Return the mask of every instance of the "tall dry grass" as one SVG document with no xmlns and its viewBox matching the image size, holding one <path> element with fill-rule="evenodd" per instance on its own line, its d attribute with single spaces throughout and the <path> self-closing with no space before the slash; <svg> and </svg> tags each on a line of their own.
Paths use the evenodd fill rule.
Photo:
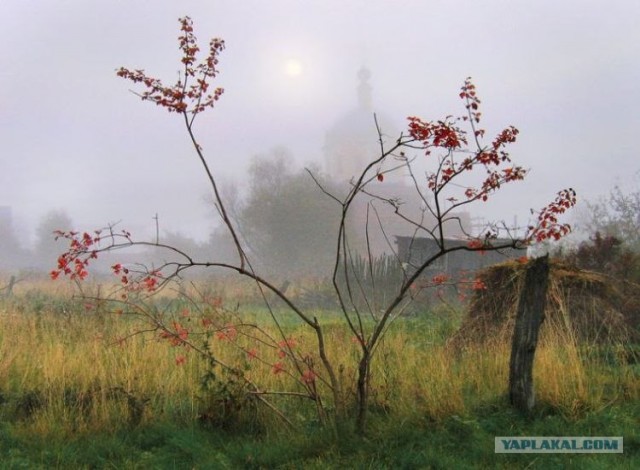
<svg viewBox="0 0 640 470">
<path fill-rule="evenodd" d="M 202 358 L 183 347 L 172 347 L 156 333 L 136 335 L 120 341 L 139 326 L 130 317 L 90 311 L 81 314 L 63 315 L 54 311 L 29 312 L 24 306 L 17 312 L 13 301 L 0 305 L 0 391 L 15 404 L 3 414 L 21 422 L 31 432 L 59 434 L 114 429 L 155 420 L 194 420 L 202 409 L 200 382 L 208 366 Z M 421 415 L 437 421 L 448 416 L 469 414 L 481 403 L 504 400 L 507 389 L 510 344 L 473 345 L 455 352 L 446 346 L 440 330 L 430 330 L 422 322 L 399 319 L 380 346 L 373 364 L 371 402 L 373 412 L 400 418 Z M 640 399 L 640 377 L 630 366 L 610 363 L 589 355 L 570 338 L 557 334 L 545 334 L 536 355 L 534 377 L 538 402 L 571 416 L 615 402 Z M 242 336 L 235 342 L 211 339 L 215 358 L 243 369 L 248 377 L 265 391 L 300 390 L 300 374 L 287 362 L 282 373 L 274 373 L 273 364 L 279 360 L 277 349 Z M 344 327 L 335 322 L 327 330 L 328 355 L 338 366 L 347 398 L 353 399 L 358 345 Z M 314 407 L 307 399 L 274 396 L 275 403 L 290 416 L 312 416 Z M 296 341 L 297 354 L 314 356 L 313 335 L 300 326 L 291 326 L 286 333 Z M 329 394 L 320 374 L 318 386 L 330 407 Z M 246 354 L 251 348 L 256 350 L 256 358 Z"/>
</svg>

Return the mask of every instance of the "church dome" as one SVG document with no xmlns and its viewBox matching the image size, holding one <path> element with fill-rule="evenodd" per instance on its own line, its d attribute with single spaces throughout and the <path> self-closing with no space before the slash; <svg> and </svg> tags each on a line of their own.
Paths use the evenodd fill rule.
<svg viewBox="0 0 640 470">
<path fill-rule="evenodd" d="M 422 197 L 405 170 L 386 175 L 383 182 L 374 181 L 367 189 L 368 193 L 363 193 L 353 201 L 350 214 L 350 225 L 353 231 L 351 237 L 351 247 L 362 253 L 371 253 L 375 256 L 394 251 L 395 247 L 391 244 L 390 237 L 417 237 L 425 236 L 425 232 L 416 232 L 416 225 L 397 215 L 393 206 L 383 201 L 394 201 L 402 206 L 402 215 L 430 229 L 434 227 L 435 220 L 424 206 L 425 201 L 431 197 L 426 190 Z M 357 105 L 336 120 L 326 133 L 324 149 L 325 167 L 328 176 L 338 183 L 344 184 L 359 176 L 368 164 L 380 157 L 380 145 L 376 119 L 387 150 L 393 147 L 401 132 L 384 113 L 374 112 L 372 89 L 370 84 L 371 74 L 367 68 L 361 68 L 358 72 Z M 459 226 L 455 224 L 447 224 L 447 236 L 456 236 L 460 234 Z M 468 213 L 456 213 L 449 216 L 459 218 L 463 226 L 467 226 Z M 372 224 L 369 208 L 375 206 L 375 220 Z M 391 160 L 382 169 L 398 163 Z"/>
<path fill-rule="evenodd" d="M 369 82 L 372 73 L 366 68 L 361 68 L 357 75 L 359 83 L 357 89 L 357 106 L 346 113 L 337 120 L 326 133 L 324 149 L 325 164 L 328 175 L 340 181 L 348 180 L 360 173 L 369 162 L 378 157 L 380 152 L 379 139 L 374 118 L 374 111 L 371 86 Z M 375 113 L 377 121 L 386 142 L 394 142 L 399 135 L 397 129 L 383 113 Z"/>
</svg>

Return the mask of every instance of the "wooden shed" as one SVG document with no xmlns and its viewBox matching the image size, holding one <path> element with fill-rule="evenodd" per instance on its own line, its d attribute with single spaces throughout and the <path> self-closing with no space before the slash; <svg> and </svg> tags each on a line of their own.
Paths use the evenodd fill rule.
<svg viewBox="0 0 640 470">
<path fill-rule="evenodd" d="M 432 276 L 438 274 L 445 274 L 451 277 L 456 277 L 461 274 L 480 270 L 508 260 L 526 256 L 526 249 L 507 248 L 499 250 L 475 251 L 460 250 L 449 253 L 439 258 L 423 272 L 425 276 Z M 433 238 L 421 237 L 396 236 L 397 252 L 401 262 L 405 263 L 408 271 L 416 268 L 439 251 L 438 243 Z M 445 247 L 451 248 L 467 246 L 468 241 L 459 239 L 445 239 Z M 508 239 L 496 239 L 491 242 L 496 246 L 509 243 Z"/>
</svg>

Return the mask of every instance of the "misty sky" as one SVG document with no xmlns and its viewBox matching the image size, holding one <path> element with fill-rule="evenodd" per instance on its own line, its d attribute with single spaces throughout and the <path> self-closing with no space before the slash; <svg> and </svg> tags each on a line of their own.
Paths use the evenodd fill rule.
<svg viewBox="0 0 640 470">
<path fill-rule="evenodd" d="M 640 1 L 539 0 L 532 1 L 232 0 L 226 1 L 0 0 L 0 205 L 11 205 L 17 227 L 32 233 L 40 217 L 52 209 L 66 209 L 78 229 L 96 228 L 122 219 L 121 226 L 146 236 L 154 232 L 152 216 L 159 212 L 162 228 L 204 239 L 214 225 L 204 200 L 208 187 L 179 118 L 133 96 L 130 84 L 114 75 L 118 67 L 140 68 L 173 84 L 179 71 L 178 17 L 190 14 L 203 46 L 214 35 L 226 41 L 216 85 L 227 90 L 216 108 L 200 118 L 196 130 L 214 171 L 227 182 L 242 183 L 251 158 L 276 146 L 287 146 L 301 165 L 321 161 L 324 135 L 335 121 L 356 105 L 357 70 L 363 65 L 371 69 L 374 107 L 404 130 L 407 115 L 435 119 L 464 111 L 457 93 L 466 76 L 473 76 L 483 103 L 484 124 L 490 135 L 511 123 L 521 130 L 520 140 L 510 151 L 515 161 L 532 170 L 528 178 L 505 191 L 484 214 L 512 221 L 514 214 L 526 219 L 529 207 L 541 208 L 562 188 L 572 186 L 583 199 L 606 193 L 618 180 L 629 188 L 639 167 L 636 148 L 640 125 Z"/>
</svg>

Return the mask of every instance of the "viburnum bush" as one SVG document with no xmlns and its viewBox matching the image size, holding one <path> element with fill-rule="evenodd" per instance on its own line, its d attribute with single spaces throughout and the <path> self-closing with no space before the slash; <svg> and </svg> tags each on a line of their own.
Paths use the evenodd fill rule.
<svg viewBox="0 0 640 470">
<path fill-rule="evenodd" d="M 502 223 L 487 224 L 478 236 L 467 233 L 467 243 L 451 245 L 446 236 L 445 227 L 455 222 L 464 231 L 458 215 L 460 209 L 475 203 L 485 203 L 505 185 L 524 179 L 528 171 L 512 162 L 507 149 L 517 138 L 519 131 L 512 125 L 497 133 L 491 141 L 485 144 L 486 131 L 479 127 L 481 122 L 480 101 L 471 79 L 465 80 L 460 92 L 465 111 L 460 117 L 431 121 L 416 117 L 408 117 L 408 129 L 389 148 L 384 144 L 380 130 L 380 154 L 353 177 L 347 195 L 332 195 L 310 174 L 322 192 L 337 203 L 341 215 L 332 278 L 336 298 L 357 352 L 354 378 L 344 377 L 335 366 L 345 358 L 329 357 L 324 325 L 316 316 L 298 306 L 284 291 L 255 271 L 221 197 L 218 184 L 194 133 L 194 123 L 198 115 L 212 108 L 223 92 L 223 88 L 211 88 L 218 73 L 218 56 L 225 46 L 221 39 L 211 39 L 205 58 L 199 62 L 199 49 L 190 17 L 180 18 L 181 73 L 176 83 L 170 86 L 140 70 L 120 68 L 116 75 L 143 87 L 139 97 L 181 117 L 212 190 L 214 200 L 223 224 L 233 240 L 237 258 L 237 263 L 198 259 L 176 247 L 156 242 L 136 241 L 129 232 L 112 227 L 92 232 L 58 232 L 55 236 L 69 239 L 69 249 L 58 258 L 58 266 L 50 273 L 53 279 L 64 276 L 81 281 L 88 276 L 90 264 L 103 253 L 135 246 L 148 246 L 172 252 L 179 259 L 152 268 L 116 263 L 110 268 L 120 287 L 111 300 L 117 304 L 116 312 L 138 315 L 148 327 L 137 330 L 154 332 L 170 346 L 182 350 L 175 358 L 176 366 L 185 364 L 187 349 L 206 358 L 211 366 L 206 380 L 218 379 L 217 370 L 229 377 L 216 391 L 240 389 L 245 396 L 263 404 L 291 424 L 290 419 L 268 399 L 269 395 L 304 397 L 314 403 L 321 421 L 341 422 L 355 409 L 356 430 L 365 432 L 370 390 L 371 361 L 389 325 L 410 302 L 416 289 L 442 286 L 452 281 L 445 273 L 425 280 L 423 274 L 436 260 L 456 251 L 482 252 L 511 248 L 522 248 L 537 242 L 559 239 L 570 231 L 569 225 L 560 223 L 559 217 L 577 202 L 573 189 L 562 190 L 550 204 L 538 211 L 523 235 Z M 354 274 L 353 254 L 347 222 L 356 210 L 354 201 L 363 199 L 393 207 L 394 216 L 414 227 L 415 235 L 433 238 L 439 248 L 433 254 L 405 271 L 394 295 L 381 306 L 368 301 L 365 308 L 354 299 L 367 280 Z M 253 281 L 262 295 L 277 334 L 273 336 L 256 325 L 245 322 L 239 313 L 225 309 L 220 299 L 191 299 L 192 308 L 185 310 L 183 317 L 168 318 L 159 314 L 146 303 L 150 297 L 179 280 L 182 272 L 195 267 L 223 268 Z M 378 191 L 389 173 L 408 173 L 424 207 L 420 218 L 413 217 L 396 199 Z M 271 307 L 274 297 L 299 318 L 311 333 L 304 342 L 285 333 L 277 312 Z M 289 378 L 280 384 L 287 389 L 274 390 L 256 381 L 250 373 L 257 367 L 267 369 L 271 376 Z M 227 362 L 217 352 L 221 347 L 235 350 L 249 368 Z M 430 169 L 425 178 L 417 178 L 413 166 L 417 158 L 426 159 Z M 479 280 L 471 278 L 467 281 L 471 289 L 486 289 Z M 368 233 L 369 221 L 361 229 Z M 197 315 L 201 321 L 187 321 Z"/>
</svg>

